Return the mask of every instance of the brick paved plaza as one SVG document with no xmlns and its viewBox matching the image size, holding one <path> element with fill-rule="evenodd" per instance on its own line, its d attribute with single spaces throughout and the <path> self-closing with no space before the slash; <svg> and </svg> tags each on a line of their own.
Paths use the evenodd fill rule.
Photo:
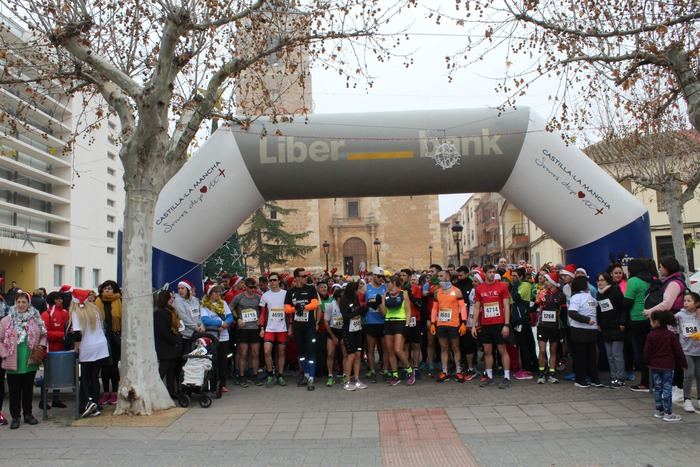
<svg viewBox="0 0 700 467">
<path fill-rule="evenodd" d="M 346 466 L 569 465 L 696 465 L 700 456 L 699 438 L 700 414 L 684 414 L 684 421 L 672 424 L 653 419 L 652 396 L 624 390 L 574 388 L 571 383 L 539 386 L 532 381 L 514 381 L 511 389 L 479 388 L 477 382 L 438 384 L 424 379 L 412 387 L 377 384 L 364 391 L 346 392 L 339 388 L 318 387 L 314 393 L 298 387 L 236 388 L 205 410 L 196 405 L 165 427 L 74 427 L 60 415 L 69 413 L 70 408 L 57 411 L 53 419 L 31 428 L 24 425 L 18 430 L 0 429 L 0 464 L 10 465 L 111 465 Z"/>
</svg>

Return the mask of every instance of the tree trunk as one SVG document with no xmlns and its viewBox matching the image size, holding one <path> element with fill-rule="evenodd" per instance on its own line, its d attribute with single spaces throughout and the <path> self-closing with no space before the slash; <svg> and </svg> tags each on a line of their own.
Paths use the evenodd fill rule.
<svg viewBox="0 0 700 467">
<path fill-rule="evenodd" d="M 150 415 L 155 410 L 167 409 L 174 406 L 165 386 L 159 376 L 158 365 L 154 345 L 152 276 L 152 242 L 154 211 L 158 193 L 150 187 L 142 188 L 149 182 L 141 182 L 141 188 L 136 181 L 130 181 L 126 196 L 122 258 L 123 272 L 122 358 L 121 363 L 121 379 L 119 385 L 119 396 L 115 414 Z"/>
<path fill-rule="evenodd" d="M 672 236 L 672 240 L 674 249 L 674 257 L 678 260 L 686 275 L 689 273 L 689 267 L 684 235 L 683 210 L 683 204 L 681 198 L 681 190 L 677 187 L 669 186 L 664 194 L 667 212 L 669 219 Z M 659 261 L 661 258 L 657 258 Z"/>
</svg>

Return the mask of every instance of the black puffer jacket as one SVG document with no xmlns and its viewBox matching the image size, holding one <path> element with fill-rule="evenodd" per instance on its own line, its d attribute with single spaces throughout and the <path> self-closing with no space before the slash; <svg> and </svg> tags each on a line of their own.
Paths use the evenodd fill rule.
<svg viewBox="0 0 700 467">
<path fill-rule="evenodd" d="M 628 315 L 624 308 L 624 297 L 618 285 L 612 285 L 602 294 L 599 290 L 596 297 L 598 302 L 597 313 L 597 320 L 604 341 L 620 341 L 624 340 L 624 333 L 621 331 L 620 326 L 626 326 Z"/>
</svg>

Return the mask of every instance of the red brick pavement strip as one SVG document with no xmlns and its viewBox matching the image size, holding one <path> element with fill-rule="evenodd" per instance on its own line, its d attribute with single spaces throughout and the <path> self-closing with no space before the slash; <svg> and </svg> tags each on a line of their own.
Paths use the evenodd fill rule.
<svg viewBox="0 0 700 467">
<path fill-rule="evenodd" d="M 478 464 L 459 436 L 448 416 L 442 408 L 434 409 L 411 409 L 385 410 L 379 412 L 379 420 L 380 442 L 384 465 L 388 467 L 399 466 L 403 467 L 420 466 L 445 466 L 476 467 Z"/>
</svg>

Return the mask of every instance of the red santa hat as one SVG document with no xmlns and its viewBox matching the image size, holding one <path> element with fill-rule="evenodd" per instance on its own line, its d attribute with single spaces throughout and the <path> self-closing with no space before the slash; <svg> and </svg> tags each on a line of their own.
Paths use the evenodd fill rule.
<svg viewBox="0 0 700 467">
<path fill-rule="evenodd" d="M 64 293 L 71 292 L 72 290 L 72 286 L 67 284 L 65 284 L 61 286 L 59 290 L 59 293 Z"/>
<path fill-rule="evenodd" d="M 72 301 L 77 303 L 81 306 L 85 306 L 84 305 L 91 291 L 87 289 L 73 289 L 72 294 Z"/>
<path fill-rule="evenodd" d="M 557 287 L 559 287 L 560 286 L 559 281 L 559 274 L 555 271 L 551 271 L 553 272 L 546 273 L 545 276 L 546 280 L 551 284 Z"/>
<path fill-rule="evenodd" d="M 472 270 L 473 276 L 473 280 L 478 281 L 476 282 L 483 283 L 485 280 L 485 274 L 483 270 L 479 268 Z"/>
<path fill-rule="evenodd" d="M 586 270 L 583 268 L 578 268 L 574 271 L 577 273 L 581 273 L 587 278 L 589 277 Z"/>
<path fill-rule="evenodd" d="M 234 274 L 229 280 L 228 284 L 229 288 L 235 287 L 235 286 L 243 280 L 242 277 L 238 276 L 239 275 Z"/>
<path fill-rule="evenodd" d="M 187 279 L 184 279 L 177 283 L 178 288 L 182 286 L 189 290 L 191 292 L 193 288 L 192 282 Z"/>
<path fill-rule="evenodd" d="M 576 264 L 567 264 L 562 270 L 561 268 L 560 274 L 565 275 L 572 276 L 570 277 L 575 277 L 576 268 Z"/>
</svg>

